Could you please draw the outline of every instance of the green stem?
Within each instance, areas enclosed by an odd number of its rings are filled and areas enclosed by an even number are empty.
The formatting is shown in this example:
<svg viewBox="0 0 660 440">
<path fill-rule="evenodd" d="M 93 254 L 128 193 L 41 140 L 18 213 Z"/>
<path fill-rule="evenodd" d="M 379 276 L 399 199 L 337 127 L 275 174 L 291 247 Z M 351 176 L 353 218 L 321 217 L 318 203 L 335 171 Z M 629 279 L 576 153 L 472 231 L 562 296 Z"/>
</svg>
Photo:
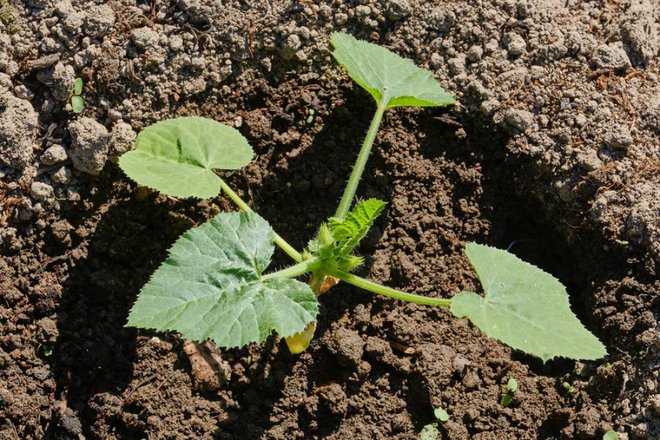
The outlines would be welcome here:
<svg viewBox="0 0 660 440">
<path fill-rule="evenodd" d="M 224 180 L 220 178 L 220 184 L 221 188 L 240 209 L 246 212 L 254 212 L 231 188 Z M 274 242 L 295 261 L 299 263 L 303 261 L 302 255 L 278 234 L 275 234 Z"/>
<path fill-rule="evenodd" d="M 266 280 L 272 278 L 282 277 L 287 278 L 291 278 L 296 277 L 311 271 L 313 266 L 318 262 L 318 258 L 312 258 L 297 264 L 275 272 L 267 274 L 262 277 L 262 280 Z"/>
<path fill-rule="evenodd" d="M 386 109 L 386 104 L 379 104 L 377 110 L 373 118 L 355 164 L 335 215 L 335 217 L 344 218 L 347 214 L 352 204 L 360 180 L 363 173 L 381 122 L 384 113 Z M 389 99 L 382 98 L 381 102 L 388 102 Z"/>
<path fill-rule="evenodd" d="M 328 274 L 343 281 L 371 292 L 393 298 L 399 300 L 414 303 L 433 306 L 448 307 L 452 304 L 452 299 L 424 297 L 426 296 L 417 295 L 404 292 L 385 286 L 376 283 L 344 271 L 332 271 Z"/>
</svg>

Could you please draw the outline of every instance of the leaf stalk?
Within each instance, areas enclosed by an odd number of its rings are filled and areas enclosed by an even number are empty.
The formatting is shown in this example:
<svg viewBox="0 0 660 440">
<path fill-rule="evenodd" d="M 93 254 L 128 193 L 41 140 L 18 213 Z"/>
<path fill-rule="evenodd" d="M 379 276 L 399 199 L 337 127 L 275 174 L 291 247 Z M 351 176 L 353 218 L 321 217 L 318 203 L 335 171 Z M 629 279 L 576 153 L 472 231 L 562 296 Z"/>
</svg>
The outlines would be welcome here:
<svg viewBox="0 0 660 440">
<path fill-rule="evenodd" d="M 275 272 L 270 273 L 262 276 L 262 280 L 266 280 L 274 278 L 291 278 L 299 276 L 311 271 L 316 264 L 317 266 L 319 259 L 317 258 L 312 258 L 301 262 L 297 264 Z"/>
<path fill-rule="evenodd" d="M 363 278 L 347 272 L 337 270 L 328 272 L 330 275 L 343 281 L 368 291 L 398 300 L 419 304 L 432 306 L 447 307 L 451 306 L 452 300 L 443 298 L 433 298 L 404 292 L 385 286 L 373 282 Z"/>
<path fill-rule="evenodd" d="M 387 101 L 384 99 L 379 102 L 376 112 L 372 120 L 369 128 L 345 189 L 336 212 L 335 217 L 342 219 L 346 217 L 352 204 L 358 185 L 363 173 L 374 142 L 382 120 L 383 115 L 387 107 Z"/>
<path fill-rule="evenodd" d="M 302 254 L 299 252 L 278 234 L 275 233 L 274 243 L 278 246 L 294 260 L 298 263 L 302 262 L 303 260 Z M 254 212 L 232 189 L 222 178 L 219 178 L 221 188 L 234 203 L 242 210 L 246 212 Z"/>
</svg>

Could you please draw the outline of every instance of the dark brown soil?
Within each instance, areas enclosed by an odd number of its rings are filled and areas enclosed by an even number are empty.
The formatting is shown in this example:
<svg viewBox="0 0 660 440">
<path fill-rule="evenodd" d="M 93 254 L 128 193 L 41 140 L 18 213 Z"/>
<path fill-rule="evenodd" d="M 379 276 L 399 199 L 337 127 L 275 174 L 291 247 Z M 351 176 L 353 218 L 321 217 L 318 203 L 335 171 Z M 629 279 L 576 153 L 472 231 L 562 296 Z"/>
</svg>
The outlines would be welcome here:
<svg viewBox="0 0 660 440">
<path fill-rule="evenodd" d="M 479 289 L 476 277 L 463 254 L 465 242 L 476 241 L 508 249 L 558 277 L 568 288 L 577 316 L 607 345 L 610 356 L 599 362 L 552 361 L 545 364 L 488 339 L 465 320 L 456 320 L 445 310 L 391 301 L 340 284 L 321 297 L 322 310 L 314 342 L 304 354 L 292 356 L 277 336 L 263 344 L 221 353 L 226 365 L 219 389 L 209 390 L 196 383 L 181 339 L 175 334 L 160 334 L 124 328 L 128 311 L 140 289 L 181 232 L 233 206 L 223 198 L 207 201 L 174 200 L 132 186 L 110 159 L 97 177 L 74 171 L 74 182 L 56 188 L 56 199 L 42 202 L 43 210 L 21 219 L 33 180 L 44 180 L 56 167 L 4 172 L 0 206 L 6 216 L 0 250 L 0 439 L 202 439 L 273 439 L 310 438 L 353 439 L 416 438 L 424 425 L 433 421 L 433 408 L 443 406 L 452 418 L 441 428 L 444 439 L 600 439 L 607 429 L 617 429 L 621 438 L 658 438 L 658 283 L 652 240 L 624 243 L 615 216 L 608 225 L 586 213 L 596 197 L 607 189 L 627 190 L 590 171 L 576 158 L 555 174 L 577 180 L 569 203 L 550 194 L 554 168 L 521 146 L 521 137 L 473 109 L 477 104 L 466 85 L 464 106 L 453 109 L 395 110 L 387 114 L 359 190 L 360 197 L 378 197 L 390 203 L 361 248 L 368 261 L 360 274 L 406 291 L 432 296 L 450 296 L 461 290 Z M 195 34 L 198 51 L 221 50 L 190 5 L 206 2 L 111 2 L 118 18 L 97 62 L 139 60 L 138 80 L 114 75 L 116 67 L 95 64 L 89 74 L 86 115 L 110 127 L 118 118 L 130 121 L 135 130 L 160 118 L 194 113 L 237 124 L 255 148 L 258 157 L 245 171 L 232 173 L 228 180 L 280 234 L 300 249 L 315 233 L 319 223 L 332 214 L 373 111 L 371 99 L 346 79 L 321 50 L 309 71 L 281 47 L 274 53 L 254 42 L 257 55 L 239 61 L 225 81 L 201 94 L 163 91 L 166 100 L 156 101 L 156 85 L 143 82 L 154 66 L 129 42 L 125 53 L 113 51 L 135 28 L 165 25 L 180 26 L 167 35 Z M 10 79 L 28 85 L 37 96 L 32 103 L 41 120 L 39 152 L 55 138 L 69 149 L 68 119 L 75 118 L 63 109 L 45 111 L 49 90 L 30 70 L 22 70 Z M 310 2 L 290 4 L 277 18 L 277 30 L 302 19 Z M 30 17 L 44 21 L 54 6 L 31 4 L 16 8 L 27 30 Z M 509 408 L 499 404 L 507 380 L 513 377 L 520 385 Z M 123 99 L 139 100 L 145 94 L 154 99 L 127 113 Z M 368 39 L 370 25 L 351 20 L 350 29 Z M 255 38 L 269 36 L 266 24 L 250 23 Z M 405 31 L 389 23 L 375 39 Z M 637 179 L 653 186 L 658 178 L 651 172 Z M 324 46 L 328 29 L 319 25 L 318 46 Z M 275 266 L 289 264 L 284 255 L 277 254 Z M 233 5 L 231 15 L 250 7 Z M 222 35 L 248 35 L 234 30 Z M 272 69 L 263 67 L 266 54 Z M 313 123 L 306 122 L 312 108 Z"/>
</svg>

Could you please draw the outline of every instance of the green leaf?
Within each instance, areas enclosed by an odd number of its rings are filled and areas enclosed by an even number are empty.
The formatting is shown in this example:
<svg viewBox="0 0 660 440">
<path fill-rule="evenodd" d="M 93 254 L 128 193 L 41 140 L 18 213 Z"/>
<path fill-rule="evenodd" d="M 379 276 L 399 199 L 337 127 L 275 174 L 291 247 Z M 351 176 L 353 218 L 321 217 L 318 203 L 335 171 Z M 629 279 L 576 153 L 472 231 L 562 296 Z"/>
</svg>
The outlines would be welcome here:
<svg viewBox="0 0 660 440">
<path fill-rule="evenodd" d="M 199 117 L 180 117 L 159 122 L 144 129 L 136 138 L 136 149 L 128 152 L 120 157 L 119 164 L 128 177 L 140 184 L 156 189 L 162 193 L 177 197 L 188 197 L 209 198 L 217 195 L 220 190 L 220 178 L 211 170 L 216 169 L 238 169 L 248 164 L 253 156 L 253 151 L 245 138 L 235 129 L 210 119 Z"/>
<path fill-rule="evenodd" d="M 507 391 L 513 393 L 517 391 L 518 387 L 518 383 L 516 379 L 514 378 L 510 378 L 507 383 L 506 388 Z"/>
<path fill-rule="evenodd" d="M 610 429 L 602 436 L 603 440 L 617 440 L 618 438 L 618 433 L 615 431 L 611 429 Z"/>
<path fill-rule="evenodd" d="M 440 434 L 440 432 L 437 428 L 437 424 L 435 423 L 431 423 L 433 424 L 428 424 L 423 427 L 421 432 L 420 433 L 419 440 L 436 440 Z"/>
<path fill-rule="evenodd" d="M 71 97 L 71 103 L 72 111 L 75 113 L 82 113 L 85 107 L 83 98 L 81 96 L 75 95 Z"/>
<path fill-rule="evenodd" d="M 452 299 L 451 310 L 456 317 L 467 316 L 472 322 L 489 336 L 497 339 L 515 348 L 539 357 L 544 361 L 557 357 L 592 360 L 604 357 L 607 353 L 603 344 L 582 325 L 570 308 L 566 289 L 558 280 L 536 267 L 519 259 L 508 252 L 470 242 L 466 249 L 466 253 L 478 276 L 485 292 L 484 298 L 472 292 L 460 292 Z"/>
<path fill-rule="evenodd" d="M 346 254 L 353 250 L 367 233 L 375 220 L 382 212 L 387 203 L 377 199 L 369 199 L 364 201 L 359 202 L 352 211 L 348 213 L 344 219 L 333 217 L 329 219 L 328 225 L 334 239 L 338 242 L 337 246 L 342 254 Z"/>
<path fill-rule="evenodd" d="M 373 96 L 378 103 L 390 108 L 400 106 L 441 106 L 450 105 L 455 103 L 453 95 L 445 91 L 434 78 L 429 71 L 419 68 L 412 62 L 399 56 L 383 47 L 359 40 L 345 33 L 332 33 L 331 42 L 335 49 L 332 54 L 343 67 L 347 70 L 350 77 Z"/>
<path fill-rule="evenodd" d="M 266 221 L 254 213 L 221 213 L 208 222 L 183 234 L 170 249 L 168 258 L 142 289 L 129 315 L 128 326 L 178 332 L 186 339 L 200 341 L 211 338 L 220 347 L 239 347 L 250 343 L 263 341 L 274 331 L 284 337 L 303 331 L 308 323 L 314 321 L 318 311 L 316 296 L 307 284 L 289 278 L 270 278 L 264 281 L 260 276 L 269 263 L 274 250 L 274 233 Z"/>
<path fill-rule="evenodd" d="M 81 95 L 83 88 L 83 79 L 79 77 L 74 80 L 74 95 Z"/>
<path fill-rule="evenodd" d="M 434 411 L 434 415 L 438 421 L 444 423 L 448 421 L 450 417 L 449 416 L 449 415 L 445 409 L 441 407 L 437 407 Z"/>
</svg>

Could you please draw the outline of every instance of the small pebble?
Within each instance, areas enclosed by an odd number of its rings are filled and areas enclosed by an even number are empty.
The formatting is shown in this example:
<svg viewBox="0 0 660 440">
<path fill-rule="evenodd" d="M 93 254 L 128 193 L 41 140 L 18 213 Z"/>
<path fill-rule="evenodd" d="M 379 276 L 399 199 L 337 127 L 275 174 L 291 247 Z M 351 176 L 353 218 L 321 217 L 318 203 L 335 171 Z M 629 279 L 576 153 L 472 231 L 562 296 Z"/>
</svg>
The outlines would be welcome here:
<svg viewBox="0 0 660 440">
<path fill-rule="evenodd" d="M 37 200 L 44 201 L 54 198 L 54 191 L 52 186 L 47 184 L 43 182 L 33 182 L 30 189 L 30 193 L 33 198 Z"/>
<path fill-rule="evenodd" d="M 45 150 L 40 159 L 43 164 L 49 166 L 65 161 L 67 158 L 67 153 L 64 147 L 56 144 L 52 146 Z"/>
<path fill-rule="evenodd" d="M 504 116 L 506 121 L 509 125 L 522 132 L 526 131 L 532 124 L 534 119 L 533 114 L 527 111 L 519 109 L 509 109 Z"/>
</svg>

